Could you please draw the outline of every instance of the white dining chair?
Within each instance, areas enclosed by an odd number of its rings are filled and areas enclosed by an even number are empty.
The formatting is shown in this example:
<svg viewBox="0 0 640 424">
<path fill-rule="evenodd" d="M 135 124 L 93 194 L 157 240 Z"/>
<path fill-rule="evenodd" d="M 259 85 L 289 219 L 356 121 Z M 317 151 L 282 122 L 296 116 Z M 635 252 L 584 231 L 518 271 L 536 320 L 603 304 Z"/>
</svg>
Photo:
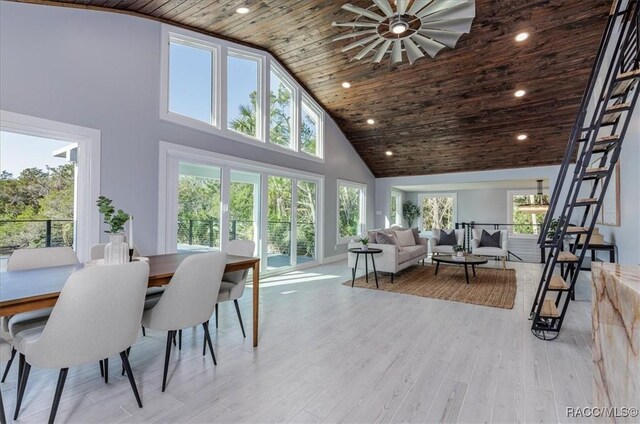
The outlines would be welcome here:
<svg viewBox="0 0 640 424">
<path fill-rule="evenodd" d="M 172 342 L 175 342 L 176 332 L 185 328 L 201 325 L 204 330 L 206 343 L 202 354 L 206 355 L 206 346 L 208 345 L 213 361 L 217 365 L 208 327 L 209 320 L 213 314 L 226 262 L 226 253 L 220 252 L 194 254 L 185 258 L 178 267 L 156 305 L 144 312 L 142 322 L 143 326 L 148 329 L 167 331 L 167 336 L 162 388 L 163 393 L 166 388 L 167 374 Z"/>
<path fill-rule="evenodd" d="M 248 270 L 229 272 L 223 275 L 218 297 L 218 303 L 226 302 L 233 300 L 243 336 L 246 337 L 244 326 L 238 302 L 238 300 L 243 294 L 245 289 Z M 229 255 L 248 257 L 253 256 L 255 249 L 255 242 L 248 240 L 233 240 L 229 242 L 226 252 Z M 216 328 L 218 328 L 218 304 L 216 306 Z"/>
<path fill-rule="evenodd" d="M 77 256 L 71 248 L 67 247 L 49 247 L 42 248 L 17 249 L 8 258 L 6 267 L 7 271 L 17 271 L 49 267 L 69 265 L 74 265 L 79 263 Z M 14 360 L 16 353 L 10 329 L 14 332 L 23 331 L 32 328 L 43 326 L 46 322 L 51 312 L 52 308 L 46 308 L 44 309 L 21 313 L 15 315 L 0 318 L 0 338 L 6 341 L 12 346 L 10 358 L 6 366 L 0 382 L 4 383 Z"/>
<path fill-rule="evenodd" d="M 129 379 L 130 384 L 139 407 L 143 407 L 127 356 L 125 351 L 136 341 L 143 311 L 146 288 L 148 283 L 149 267 L 146 262 L 133 262 L 120 265 L 88 267 L 72 274 L 65 284 L 45 326 L 14 333 L 14 344 L 20 355 L 20 376 L 14 419 L 18 418 L 31 367 L 54 369 L 60 369 L 59 377 L 49 418 L 50 423 L 54 421 L 69 368 L 96 362 L 119 353 Z"/>
</svg>

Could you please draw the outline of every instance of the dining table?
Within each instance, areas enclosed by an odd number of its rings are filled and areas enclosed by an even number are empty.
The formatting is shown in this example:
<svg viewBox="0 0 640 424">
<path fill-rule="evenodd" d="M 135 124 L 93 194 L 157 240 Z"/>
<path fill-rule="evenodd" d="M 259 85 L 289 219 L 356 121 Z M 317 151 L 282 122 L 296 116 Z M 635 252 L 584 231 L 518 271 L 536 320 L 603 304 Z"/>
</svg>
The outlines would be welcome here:
<svg viewBox="0 0 640 424">
<path fill-rule="evenodd" d="M 102 266 L 91 263 L 80 263 L 73 265 L 59 266 L 17 271 L 8 271 L 0 272 L 0 316 L 9 316 L 19 313 L 42 309 L 54 306 L 66 281 L 71 274 L 88 266 Z M 149 270 L 148 287 L 155 287 L 163 286 L 169 283 L 173 275 L 183 259 L 190 255 L 200 254 L 204 252 L 182 252 L 167 254 L 148 256 Z M 256 257 L 248 257 L 228 255 L 224 272 L 230 272 L 253 269 L 253 346 L 258 347 L 259 284 L 259 275 L 260 259 Z"/>
</svg>

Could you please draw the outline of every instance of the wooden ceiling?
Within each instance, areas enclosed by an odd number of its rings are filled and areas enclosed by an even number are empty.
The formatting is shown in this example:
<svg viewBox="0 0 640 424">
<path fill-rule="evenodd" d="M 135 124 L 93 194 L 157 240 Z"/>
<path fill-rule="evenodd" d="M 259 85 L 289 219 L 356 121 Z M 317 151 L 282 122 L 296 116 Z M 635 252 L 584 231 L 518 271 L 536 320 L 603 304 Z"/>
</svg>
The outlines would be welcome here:
<svg viewBox="0 0 640 424">
<path fill-rule="evenodd" d="M 137 13 L 183 25 L 267 50 L 277 57 L 331 114 L 376 177 L 416 175 L 560 164 L 598 46 L 612 0 L 476 0 L 476 16 L 470 34 L 463 35 L 455 49 L 444 49 L 435 59 L 423 58 L 411 65 L 390 66 L 387 62 L 374 66 L 367 61 L 349 61 L 354 52 L 341 53 L 340 49 L 350 41 L 332 42 L 332 38 L 340 33 L 330 22 L 352 20 L 353 15 L 339 8 L 347 2 L 363 7 L 370 6 L 371 0 L 252 0 L 95 0 L 85 1 L 34 2 L 85 7 L 104 7 Z M 532 36 L 522 44 L 515 43 L 514 36 L 521 31 L 528 31 Z M 241 3 L 250 3 L 251 12 L 243 16 L 234 12 Z M 524 98 L 514 98 L 513 91 L 522 88 L 528 92 Z M 525 142 L 515 141 L 520 132 L 529 135 Z M 344 80 L 353 85 L 348 91 L 340 86 Z M 368 117 L 377 121 L 374 125 L 366 124 Z M 386 149 L 394 153 L 390 158 L 385 155 Z"/>
</svg>

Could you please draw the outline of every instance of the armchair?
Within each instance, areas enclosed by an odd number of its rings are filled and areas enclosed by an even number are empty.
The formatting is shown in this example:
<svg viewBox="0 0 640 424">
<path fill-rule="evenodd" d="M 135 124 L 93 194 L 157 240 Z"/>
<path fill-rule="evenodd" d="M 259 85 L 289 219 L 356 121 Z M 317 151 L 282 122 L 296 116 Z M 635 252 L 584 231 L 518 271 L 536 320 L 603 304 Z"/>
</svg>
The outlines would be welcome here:
<svg viewBox="0 0 640 424">
<path fill-rule="evenodd" d="M 503 265 L 503 269 L 506 269 L 506 260 L 508 256 L 508 234 L 507 230 L 497 230 L 501 233 L 500 240 L 500 248 L 494 247 L 480 247 L 480 241 L 482 233 L 482 229 L 472 229 L 472 238 L 471 242 L 472 254 L 480 256 L 485 256 L 500 257 Z M 491 234 L 493 234 L 497 231 L 487 231 Z"/>
<path fill-rule="evenodd" d="M 447 245 L 439 245 L 440 229 L 432 229 L 433 236 L 429 238 L 429 243 L 432 255 L 435 254 L 453 254 L 453 246 Z M 457 229 L 453 231 L 455 231 L 457 244 L 461 246 L 464 244 L 464 229 Z"/>
</svg>

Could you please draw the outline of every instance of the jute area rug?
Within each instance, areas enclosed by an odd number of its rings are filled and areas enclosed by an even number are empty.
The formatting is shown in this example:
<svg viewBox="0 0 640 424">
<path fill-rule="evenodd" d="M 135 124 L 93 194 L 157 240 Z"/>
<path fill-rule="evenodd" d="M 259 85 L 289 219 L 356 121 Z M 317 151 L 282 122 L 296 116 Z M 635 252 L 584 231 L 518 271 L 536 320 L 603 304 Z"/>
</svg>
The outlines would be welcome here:
<svg viewBox="0 0 640 424">
<path fill-rule="evenodd" d="M 516 292 L 516 273 L 514 269 L 501 269 L 480 267 L 476 266 L 477 277 L 473 277 L 472 271 L 469 266 L 470 284 L 466 284 L 464 268 L 463 266 L 441 264 L 438 275 L 435 275 L 435 266 L 415 265 L 397 273 L 392 284 L 389 273 L 378 272 L 379 290 L 478 305 L 508 309 L 513 309 Z M 374 274 L 370 272 L 368 284 L 363 276 L 356 279 L 354 287 L 376 289 Z M 345 285 L 351 286 L 351 278 L 344 283 Z"/>
</svg>

